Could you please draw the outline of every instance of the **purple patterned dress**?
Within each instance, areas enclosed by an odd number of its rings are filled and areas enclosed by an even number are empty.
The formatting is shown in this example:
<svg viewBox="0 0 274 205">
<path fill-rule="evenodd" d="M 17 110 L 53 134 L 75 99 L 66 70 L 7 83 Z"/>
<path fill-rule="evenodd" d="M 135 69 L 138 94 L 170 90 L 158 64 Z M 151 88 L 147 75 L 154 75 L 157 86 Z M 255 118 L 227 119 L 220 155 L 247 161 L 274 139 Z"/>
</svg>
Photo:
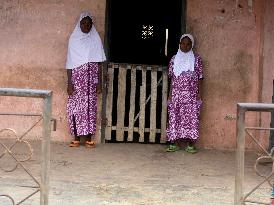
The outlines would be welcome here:
<svg viewBox="0 0 274 205">
<path fill-rule="evenodd" d="M 194 54 L 195 56 L 195 62 L 194 71 L 189 71 L 183 72 L 177 77 L 173 74 L 174 55 L 169 64 L 169 70 L 168 74 L 172 81 L 172 94 L 171 101 L 168 105 L 168 112 L 169 116 L 167 132 L 167 140 L 172 142 L 179 139 L 191 140 L 193 143 L 197 140 L 199 136 L 199 114 L 201 102 L 197 101 L 198 89 L 198 81 L 203 78 L 202 69 L 202 62 L 201 58 L 198 54 Z"/>
<path fill-rule="evenodd" d="M 98 63 L 93 63 L 89 62 L 76 68 L 72 70 L 72 75 L 71 79 L 74 86 L 74 91 L 73 95 L 69 96 L 68 99 L 67 108 L 69 124 L 71 134 L 75 136 L 76 135 L 78 136 L 90 134 L 94 134 L 96 130 L 96 124 L 97 102 L 97 94 L 96 89 L 98 82 L 98 67 L 99 69 Z"/>
</svg>

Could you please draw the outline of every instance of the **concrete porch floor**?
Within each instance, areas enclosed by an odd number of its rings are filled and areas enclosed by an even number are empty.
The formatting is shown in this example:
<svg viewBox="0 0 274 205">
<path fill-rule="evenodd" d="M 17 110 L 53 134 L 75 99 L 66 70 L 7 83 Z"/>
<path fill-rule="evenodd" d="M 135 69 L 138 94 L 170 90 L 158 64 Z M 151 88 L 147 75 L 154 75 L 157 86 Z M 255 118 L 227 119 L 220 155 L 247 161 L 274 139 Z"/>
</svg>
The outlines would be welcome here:
<svg viewBox="0 0 274 205">
<path fill-rule="evenodd" d="M 122 143 L 116 144 L 111 143 L 98 145 L 95 149 L 87 149 L 82 146 L 78 148 L 69 148 L 67 143 L 62 143 L 52 142 L 51 149 L 50 205 L 224 205 L 233 204 L 234 194 L 235 153 L 227 151 L 201 150 L 196 154 L 192 155 L 187 153 L 182 150 L 174 153 L 169 153 L 165 152 L 166 145 L 138 144 L 126 144 Z M 18 168 L 17 170 L 11 173 L 7 173 L 0 170 L 0 194 L 8 194 L 14 197 L 17 201 L 33 189 L 23 187 L 34 185 L 29 176 L 25 174 L 22 168 Z M 245 188 L 246 192 L 262 180 L 262 179 L 256 176 L 253 167 L 256 157 L 256 153 L 248 153 L 246 155 Z M 32 160 L 25 164 L 31 171 L 34 176 L 39 176 L 40 168 L 40 146 L 38 142 L 32 142 L 35 154 Z M 265 184 L 253 195 L 252 199 L 268 201 L 271 195 L 271 190 L 269 185 Z M 32 205 L 39 204 L 39 192 L 22 204 L 25 205 Z M 0 159 L 0 166 L 9 167 L 14 162 L 6 157 Z M 12 204 L 2 197 L 0 197 L 0 205 L 6 205 Z M 265 171 L 272 166 L 262 166 Z"/>
</svg>

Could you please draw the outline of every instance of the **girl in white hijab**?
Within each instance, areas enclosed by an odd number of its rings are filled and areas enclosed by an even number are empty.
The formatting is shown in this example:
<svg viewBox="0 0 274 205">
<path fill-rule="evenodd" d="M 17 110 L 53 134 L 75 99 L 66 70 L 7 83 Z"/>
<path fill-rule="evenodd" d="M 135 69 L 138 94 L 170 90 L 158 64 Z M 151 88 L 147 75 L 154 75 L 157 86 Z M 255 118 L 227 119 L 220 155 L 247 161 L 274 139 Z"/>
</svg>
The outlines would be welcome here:
<svg viewBox="0 0 274 205">
<path fill-rule="evenodd" d="M 193 52 L 194 40 L 193 36 L 189 34 L 184 34 L 180 39 L 179 49 L 176 55 L 171 60 L 169 64 L 169 76 L 171 80 L 171 86 L 169 96 L 169 104 L 168 108 L 169 118 L 167 132 L 167 140 L 171 142 L 170 146 L 166 150 L 172 152 L 179 150 L 179 143 L 182 139 L 187 142 L 187 146 L 185 150 L 189 153 L 196 153 L 197 151 L 193 145 L 197 140 L 199 136 L 199 114 L 201 102 L 201 80 L 203 77 L 203 69 L 201 57 L 196 53 Z"/>
<path fill-rule="evenodd" d="M 70 147 L 78 147 L 80 144 L 80 138 L 85 137 L 86 139 L 85 146 L 90 148 L 95 146 L 95 142 L 90 139 L 95 134 L 96 128 L 97 97 L 97 94 L 100 90 L 100 86 L 101 72 L 99 64 L 100 63 L 106 60 L 106 59 L 102 43 L 100 37 L 93 24 L 93 16 L 88 12 L 83 12 L 69 40 L 67 58 L 66 66 L 67 70 L 68 82 L 67 93 L 69 94 L 67 108 L 70 131 L 71 135 L 74 135 L 74 140 L 70 143 Z"/>
</svg>

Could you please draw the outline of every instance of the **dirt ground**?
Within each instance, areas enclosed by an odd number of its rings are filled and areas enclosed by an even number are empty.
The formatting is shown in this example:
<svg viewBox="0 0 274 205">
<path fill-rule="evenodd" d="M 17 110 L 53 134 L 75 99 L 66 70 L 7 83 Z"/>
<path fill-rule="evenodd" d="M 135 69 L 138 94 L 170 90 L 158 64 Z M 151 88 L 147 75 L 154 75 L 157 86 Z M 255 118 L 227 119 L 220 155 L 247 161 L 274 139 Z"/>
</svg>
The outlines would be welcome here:
<svg viewBox="0 0 274 205">
<path fill-rule="evenodd" d="M 110 143 L 98 145 L 95 149 L 87 149 L 82 146 L 78 148 L 69 148 L 66 143 L 52 143 L 51 148 L 50 202 L 49 205 L 224 205 L 233 204 L 234 194 L 235 153 L 227 151 L 201 150 L 196 154 L 191 155 L 182 150 L 174 153 L 169 153 L 165 152 L 165 145 L 153 144 L 123 144 L 125 143 L 114 144 Z M 11 173 L 0 171 L 0 194 L 8 194 L 14 198 L 17 202 L 27 194 L 31 193 L 32 189 L 25 186 L 33 186 L 34 184 L 30 177 L 20 167 Z M 246 155 L 245 186 L 245 191 L 249 191 L 253 187 L 263 179 L 258 177 L 253 170 L 253 166 L 257 155 L 256 153 L 249 153 Z M 34 155 L 32 159 L 24 164 L 39 181 L 40 169 L 40 146 L 38 142 L 31 142 L 34 151 Z M 265 184 L 251 197 L 254 199 L 268 201 L 271 195 L 271 190 L 269 185 Z M 0 161 L 1 168 L 13 167 L 15 161 L 9 158 L 6 154 Z M 39 204 L 39 193 L 30 198 L 22 204 L 27 205 L 32 205 Z M 8 205 L 12 203 L 4 197 L 0 197 L 0 205 Z M 25 155 L 23 148 L 15 148 L 18 157 Z M 264 165 L 263 170 L 271 169 L 271 166 Z"/>
</svg>

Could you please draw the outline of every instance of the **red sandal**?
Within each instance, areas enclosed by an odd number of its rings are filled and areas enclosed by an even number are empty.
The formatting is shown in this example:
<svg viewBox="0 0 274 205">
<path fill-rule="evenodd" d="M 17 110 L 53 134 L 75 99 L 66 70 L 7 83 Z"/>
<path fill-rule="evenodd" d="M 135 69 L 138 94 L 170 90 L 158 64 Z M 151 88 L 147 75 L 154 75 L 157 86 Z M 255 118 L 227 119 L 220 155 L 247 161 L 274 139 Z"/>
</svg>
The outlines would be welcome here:
<svg viewBox="0 0 274 205">
<path fill-rule="evenodd" d="M 85 147 L 88 148 L 94 148 L 95 146 L 95 142 L 93 141 L 86 141 L 85 143 Z"/>
<path fill-rule="evenodd" d="M 69 146 L 70 147 L 79 147 L 80 145 L 80 141 L 78 141 L 74 140 L 73 142 L 72 140 Z"/>
</svg>

